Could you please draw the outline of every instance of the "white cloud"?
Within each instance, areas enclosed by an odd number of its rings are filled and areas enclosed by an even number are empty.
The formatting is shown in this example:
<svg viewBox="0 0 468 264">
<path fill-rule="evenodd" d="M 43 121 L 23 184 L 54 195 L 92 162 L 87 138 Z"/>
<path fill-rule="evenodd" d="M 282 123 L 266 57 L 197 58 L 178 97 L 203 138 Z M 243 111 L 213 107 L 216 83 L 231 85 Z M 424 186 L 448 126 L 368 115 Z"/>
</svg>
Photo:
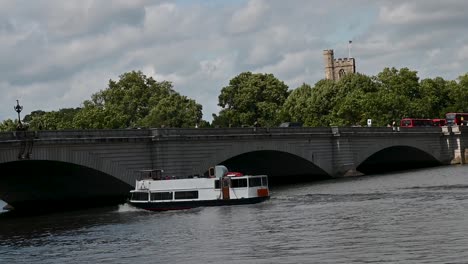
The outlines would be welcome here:
<svg viewBox="0 0 468 264">
<path fill-rule="evenodd" d="M 215 2 L 199 0 L 187 1 L 111 1 L 64 1 L 54 0 L 32 1 L 0 1 L 0 119 L 15 118 L 15 113 L 12 108 L 18 98 L 24 106 L 24 113 L 36 110 L 56 110 L 67 107 L 77 107 L 94 93 L 106 87 L 109 79 L 117 79 L 120 74 L 133 70 L 140 70 L 159 81 L 166 80 L 173 82 L 175 90 L 202 103 L 204 110 L 204 118 L 211 120 L 211 113 L 218 113 L 217 99 L 222 87 L 228 85 L 230 79 L 245 71 L 271 73 L 294 89 L 304 82 L 313 84 L 324 77 L 322 53 L 323 49 L 334 49 L 337 57 L 347 56 L 346 42 L 353 39 L 353 55 L 357 61 L 357 71 L 370 75 L 376 74 L 386 67 L 408 67 L 421 73 L 425 77 L 441 76 L 451 80 L 466 72 L 468 65 L 468 16 L 464 13 L 468 8 L 468 2 L 459 0 L 376 1 L 366 0 L 344 1 L 308 1 L 252 0 Z"/>
<path fill-rule="evenodd" d="M 462 47 L 458 52 L 458 56 L 460 60 L 467 60 L 468 58 L 468 45 L 466 45 Z"/>
<path fill-rule="evenodd" d="M 261 25 L 262 19 L 268 10 L 268 1 L 262 0 L 250 0 L 244 8 L 240 9 L 233 14 L 228 24 L 228 31 L 235 34 L 240 33 L 244 33 L 253 31 L 257 29 Z"/>
</svg>

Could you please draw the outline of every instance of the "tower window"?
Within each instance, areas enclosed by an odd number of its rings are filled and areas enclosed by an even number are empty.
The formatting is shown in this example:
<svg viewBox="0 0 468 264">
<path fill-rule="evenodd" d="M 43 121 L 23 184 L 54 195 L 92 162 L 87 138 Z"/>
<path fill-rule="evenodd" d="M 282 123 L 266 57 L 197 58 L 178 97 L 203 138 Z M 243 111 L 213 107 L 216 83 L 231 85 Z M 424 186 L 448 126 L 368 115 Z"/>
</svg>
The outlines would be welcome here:
<svg viewBox="0 0 468 264">
<path fill-rule="evenodd" d="M 339 72 L 339 78 L 345 77 L 343 76 L 346 74 L 344 69 L 340 69 Z"/>
</svg>

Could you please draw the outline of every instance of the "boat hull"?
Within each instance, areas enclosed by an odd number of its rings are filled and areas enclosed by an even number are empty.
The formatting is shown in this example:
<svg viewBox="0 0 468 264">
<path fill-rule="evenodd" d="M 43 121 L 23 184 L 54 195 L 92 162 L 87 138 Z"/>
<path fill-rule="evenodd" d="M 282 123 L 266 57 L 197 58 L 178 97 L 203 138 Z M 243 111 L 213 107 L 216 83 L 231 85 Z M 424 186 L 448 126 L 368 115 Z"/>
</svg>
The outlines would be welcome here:
<svg viewBox="0 0 468 264">
<path fill-rule="evenodd" d="M 219 206 L 238 205 L 253 204 L 262 202 L 270 198 L 266 196 L 264 197 L 258 197 L 237 199 L 221 200 L 223 199 L 211 200 L 191 201 L 169 202 L 146 202 L 142 203 L 140 202 L 131 202 L 129 203 L 135 207 L 151 211 L 159 211 L 180 210 L 189 209 L 198 207 L 211 206 Z"/>
</svg>

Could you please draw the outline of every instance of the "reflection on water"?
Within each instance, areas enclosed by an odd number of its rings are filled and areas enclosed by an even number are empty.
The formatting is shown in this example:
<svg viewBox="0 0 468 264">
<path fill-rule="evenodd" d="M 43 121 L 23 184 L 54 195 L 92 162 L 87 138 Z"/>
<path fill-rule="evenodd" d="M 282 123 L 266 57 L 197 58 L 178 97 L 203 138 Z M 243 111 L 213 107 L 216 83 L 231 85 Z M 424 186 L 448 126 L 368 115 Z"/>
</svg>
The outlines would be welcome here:
<svg viewBox="0 0 468 264">
<path fill-rule="evenodd" d="M 200 208 L 192 210 L 157 213 L 142 211 L 126 205 L 96 209 L 29 217 L 0 217 L 0 263 L 162 263 L 166 262 L 177 263 L 465 263 L 468 256 L 465 249 L 468 242 L 468 178 L 465 174 L 466 166 L 451 166 L 409 172 L 333 180 L 316 183 L 300 184 L 275 188 L 269 201 L 254 205 Z"/>
</svg>

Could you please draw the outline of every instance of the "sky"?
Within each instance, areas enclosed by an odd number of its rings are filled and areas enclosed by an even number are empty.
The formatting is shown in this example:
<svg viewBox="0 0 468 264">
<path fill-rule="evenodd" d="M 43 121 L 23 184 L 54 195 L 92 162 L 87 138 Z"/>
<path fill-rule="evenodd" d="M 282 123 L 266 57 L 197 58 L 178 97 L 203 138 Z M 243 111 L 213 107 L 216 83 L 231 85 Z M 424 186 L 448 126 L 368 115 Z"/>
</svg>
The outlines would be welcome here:
<svg viewBox="0 0 468 264">
<path fill-rule="evenodd" d="M 173 1 L 119 0 L 15 0 L 0 0 L 0 120 L 15 119 L 18 114 L 13 110 L 17 99 L 23 107 L 22 116 L 36 110 L 52 111 L 78 107 L 93 94 L 106 88 L 110 79 L 117 80 L 122 73 L 139 70 L 159 81 L 171 81 L 177 92 L 195 100 L 203 106 L 204 120 L 212 121 L 212 113 L 219 113 L 218 97 L 222 88 L 228 85 L 230 80 L 242 72 L 270 73 L 287 85 L 292 90 L 304 83 L 312 85 L 325 77 L 323 57 L 323 49 L 334 49 L 335 58 L 348 57 L 348 41 L 352 41 L 351 56 L 355 58 L 357 71 L 370 76 L 378 74 L 386 67 L 407 68 L 416 71 L 421 79 L 440 77 L 453 81 L 468 71 L 468 0 L 414 0 L 410 1 L 356 0 L 351 1 L 287 0 L 177 0 Z"/>
</svg>

